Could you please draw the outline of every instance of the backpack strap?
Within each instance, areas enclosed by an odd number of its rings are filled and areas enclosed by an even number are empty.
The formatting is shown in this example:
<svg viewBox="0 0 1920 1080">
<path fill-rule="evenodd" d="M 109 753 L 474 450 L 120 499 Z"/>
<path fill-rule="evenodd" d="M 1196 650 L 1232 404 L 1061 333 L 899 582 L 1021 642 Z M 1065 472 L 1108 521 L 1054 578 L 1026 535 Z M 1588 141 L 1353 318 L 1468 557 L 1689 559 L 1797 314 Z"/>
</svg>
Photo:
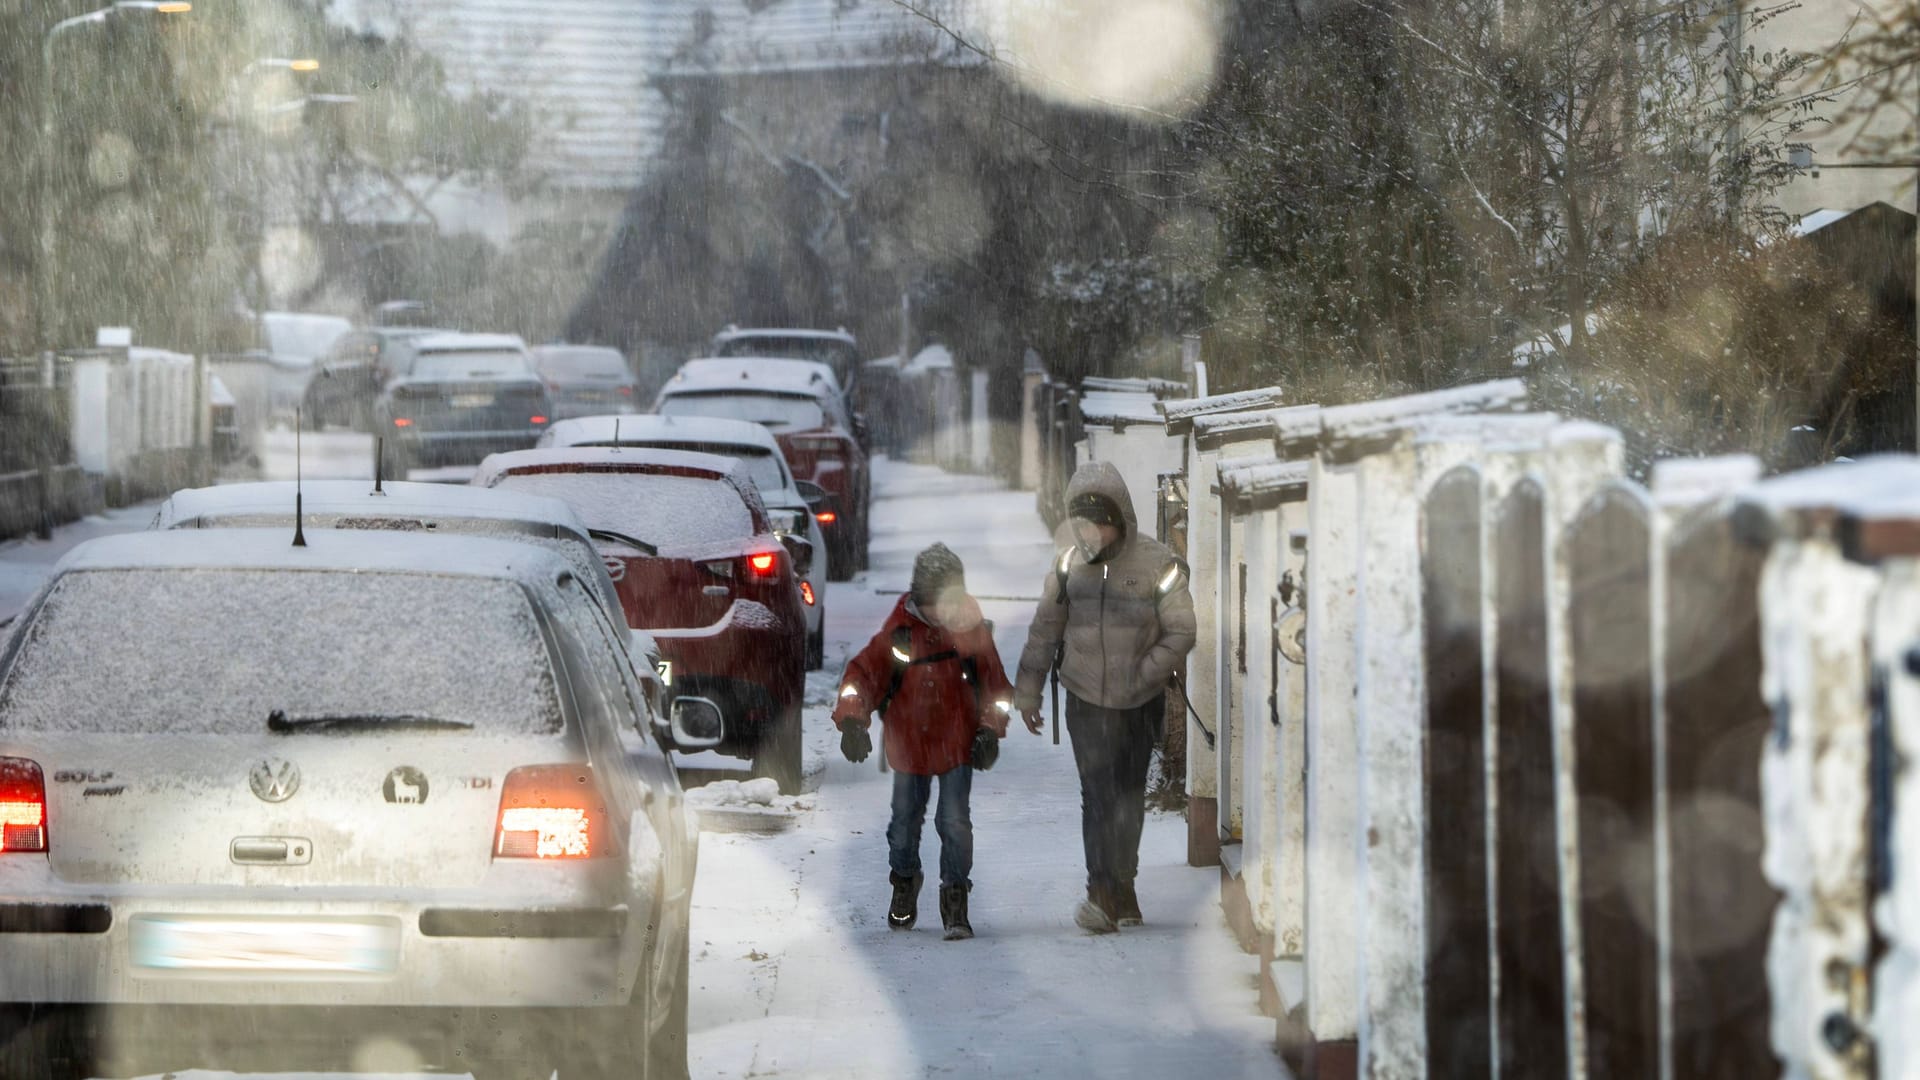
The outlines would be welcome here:
<svg viewBox="0 0 1920 1080">
<path fill-rule="evenodd" d="M 901 687 L 906 669 L 911 666 L 937 663 L 958 658 L 960 654 L 954 648 L 920 657 L 914 657 L 911 653 L 911 629 L 906 626 L 897 626 L 892 633 L 890 647 L 892 662 L 888 688 L 877 705 L 876 712 L 884 719 L 889 705 Z M 963 678 L 973 681 L 969 676 L 969 661 L 963 661 Z"/>
</svg>

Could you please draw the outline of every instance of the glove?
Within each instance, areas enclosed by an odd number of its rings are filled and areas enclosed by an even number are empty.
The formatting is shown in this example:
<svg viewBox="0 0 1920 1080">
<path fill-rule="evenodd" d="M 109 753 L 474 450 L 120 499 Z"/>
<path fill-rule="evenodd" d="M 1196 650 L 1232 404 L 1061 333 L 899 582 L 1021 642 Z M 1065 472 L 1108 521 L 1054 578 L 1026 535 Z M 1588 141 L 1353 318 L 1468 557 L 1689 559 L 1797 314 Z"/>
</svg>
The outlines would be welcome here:
<svg viewBox="0 0 1920 1080">
<path fill-rule="evenodd" d="M 860 763 L 867 759 L 872 750 L 872 742 L 868 731 L 863 727 L 849 724 L 842 727 L 841 751 L 846 760 L 853 763 Z"/>
<path fill-rule="evenodd" d="M 981 727 L 976 729 L 970 753 L 970 764 L 976 770 L 990 770 L 997 760 L 1000 750 L 1000 739 L 989 728 Z"/>
</svg>

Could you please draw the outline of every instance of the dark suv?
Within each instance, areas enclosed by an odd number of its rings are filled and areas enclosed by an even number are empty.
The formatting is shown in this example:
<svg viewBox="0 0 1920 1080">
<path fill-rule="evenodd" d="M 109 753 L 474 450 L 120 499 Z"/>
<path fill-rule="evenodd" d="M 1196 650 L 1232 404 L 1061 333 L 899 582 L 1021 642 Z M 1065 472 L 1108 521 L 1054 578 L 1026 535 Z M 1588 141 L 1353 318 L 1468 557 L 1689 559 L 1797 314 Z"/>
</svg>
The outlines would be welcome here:
<svg viewBox="0 0 1920 1080">
<path fill-rule="evenodd" d="M 386 475 L 403 480 L 409 467 L 476 464 L 491 453 L 531 448 L 552 418 L 552 407 L 545 385 L 534 372 L 525 343 L 515 335 L 447 333 L 414 338 L 400 355 L 375 407 L 377 429 L 384 438 L 381 466 Z"/>
<path fill-rule="evenodd" d="M 352 331 L 338 339 L 315 364 L 303 394 L 302 407 L 306 425 L 317 430 L 331 425 L 373 431 L 373 408 L 382 388 L 391 377 L 399 357 L 414 340 L 449 331 L 423 327 L 377 326 Z"/>
</svg>

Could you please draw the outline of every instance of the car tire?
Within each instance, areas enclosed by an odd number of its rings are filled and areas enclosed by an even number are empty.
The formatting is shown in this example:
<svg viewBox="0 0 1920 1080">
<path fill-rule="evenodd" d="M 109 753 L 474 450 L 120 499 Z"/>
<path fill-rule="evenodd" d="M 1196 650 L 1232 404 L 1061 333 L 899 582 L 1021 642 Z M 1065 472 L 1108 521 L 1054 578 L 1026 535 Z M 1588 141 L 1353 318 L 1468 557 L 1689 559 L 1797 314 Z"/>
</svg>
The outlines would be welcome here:
<svg viewBox="0 0 1920 1080">
<path fill-rule="evenodd" d="M 782 794 L 800 794 L 802 775 L 802 739 L 800 706 L 796 705 L 790 707 L 770 726 L 762 731 L 753 759 L 753 775 L 775 779 Z"/>
<path fill-rule="evenodd" d="M 806 650 L 806 669 L 810 671 L 818 670 L 824 667 L 824 627 L 808 635 Z"/>
<path fill-rule="evenodd" d="M 669 1013 L 657 1037 L 649 1040 L 645 1053 L 647 1065 L 645 1080 L 687 1080 L 689 1075 L 688 1054 L 688 1023 L 690 934 L 682 936 L 685 943 L 675 959 L 676 979 L 669 1005 Z"/>
</svg>

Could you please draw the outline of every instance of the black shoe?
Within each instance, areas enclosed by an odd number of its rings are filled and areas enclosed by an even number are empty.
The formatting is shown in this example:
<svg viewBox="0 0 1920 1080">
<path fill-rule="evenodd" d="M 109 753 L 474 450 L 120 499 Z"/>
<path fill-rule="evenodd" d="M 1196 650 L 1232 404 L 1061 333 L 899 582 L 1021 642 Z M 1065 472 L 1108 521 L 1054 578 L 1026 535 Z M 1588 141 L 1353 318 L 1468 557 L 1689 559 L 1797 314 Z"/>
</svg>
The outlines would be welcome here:
<svg viewBox="0 0 1920 1080">
<path fill-rule="evenodd" d="M 973 933 L 968 916 L 968 887 L 964 885 L 942 886 L 940 893 L 940 905 L 945 941 L 971 939 Z"/>
<path fill-rule="evenodd" d="M 1112 933 L 1116 928 L 1114 913 L 1117 906 L 1109 889 L 1089 887 L 1087 897 L 1075 910 L 1074 921 L 1079 927 L 1091 933 L 1098 934 Z"/>
<path fill-rule="evenodd" d="M 1137 927 L 1143 925 L 1143 920 L 1134 886 L 1130 882 L 1117 887 L 1114 892 L 1115 909 L 1113 913 L 1117 927 Z"/>
<path fill-rule="evenodd" d="M 892 887 L 892 898 L 887 918 L 889 926 L 894 929 L 911 929 L 917 920 L 917 902 L 924 875 L 916 874 L 911 877 L 904 877 L 896 872 L 890 872 L 890 880 Z"/>
</svg>

